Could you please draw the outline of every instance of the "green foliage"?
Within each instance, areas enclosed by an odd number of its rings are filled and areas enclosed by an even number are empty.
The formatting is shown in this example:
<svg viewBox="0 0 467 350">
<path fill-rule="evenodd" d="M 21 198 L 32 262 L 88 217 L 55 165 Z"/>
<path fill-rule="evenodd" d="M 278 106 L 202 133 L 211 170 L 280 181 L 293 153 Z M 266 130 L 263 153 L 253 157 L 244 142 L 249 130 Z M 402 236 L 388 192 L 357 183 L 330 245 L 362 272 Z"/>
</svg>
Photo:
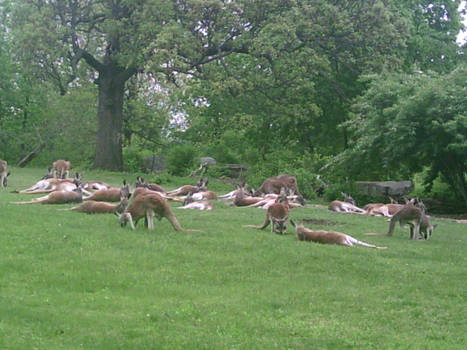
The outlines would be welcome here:
<svg viewBox="0 0 467 350">
<path fill-rule="evenodd" d="M 123 148 L 123 154 L 125 170 L 131 172 L 140 172 L 145 170 L 143 167 L 143 161 L 145 157 L 151 153 L 148 151 L 144 151 L 134 146 L 130 146 Z"/>
<path fill-rule="evenodd" d="M 120 227 L 114 215 L 89 215 L 68 211 L 58 211 L 72 205 L 42 205 L 18 206 L 9 203 L 31 197 L 0 189 L 0 221 L 6 233 L 0 235 L 1 256 L 0 345 L 2 349 L 209 349 L 329 349 L 408 349 L 415 350 L 438 349 L 465 350 L 465 275 L 467 238 L 464 227 L 451 220 L 431 218 L 439 226 L 428 242 L 413 242 L 408 239 L 408 229 L 397 227 L 393 237 L 365 237 L 364 232 L 387 232 L 386 218 L 338 214 L 316 206 L 293 209 L 290 216 L 296 221 L 308 219 L 307 227 L 344 232 L 369 243 L 388 246 L 388 250 L 377 250 L 360 247 L 349 248 L 298 242 L 290 227 L 287 235 L 282 236 L 242 226 L 264 222 L 265 212 L 254 208 L 233 208 L 216 200 L 214 211 L 204 212 L 174 209 L 180 203 L 171 203 L 174 212 L 183 227 L 203 230 L 195 233 L 175 233 L 166 219 L 157 222 L 155 231 L 147 231 L 141 221 L 135 231 Z M 42 176 L 42 169 L 13 169 L 10 182 L 13 189 L 24 189 Z M 135 174 L 91 172 L 89 178 L 119 185 L 123 176 L 134 178 Z M 189 180 L 174 178 L 173 188 Z M 226 192 L 232 188 L 224 186 Z"/>
<path fill-rule="evenodd" d="M 171 174 L 179 176 L 188 175 L 189 171 L 192 170 L 196 154 L 196 149 L 190 144 L 173 145 L 168 152 L 167 157 L 167 171 Z"/>
<path fill-rule="evenodd" d="M 416 73 L 412 75 L 396 74 L 389 74 L 379 77 L 375 77 L 369 89 L 355 104 L 355 117 L 348 125 L 355 133 L 355 144 L 343 156 L 341 166 L 354 176 L 359 175 L 366 178 L 378 174 L 382 177 L 397 179 L 402 176 L 408 176 L 427 167 L 431 168 L 426 184 L 431 183 L 441 173 L 459 200 L 467 201 L 466 175 L 467 171 L 467 119 L 465 115 L 467 104 L 465 97 L 465 82 L 467 78 L 467 66 L 463 65 L 446 75 Z M 361 169 L 365 169 L 363 176 Z"/>
</svg>

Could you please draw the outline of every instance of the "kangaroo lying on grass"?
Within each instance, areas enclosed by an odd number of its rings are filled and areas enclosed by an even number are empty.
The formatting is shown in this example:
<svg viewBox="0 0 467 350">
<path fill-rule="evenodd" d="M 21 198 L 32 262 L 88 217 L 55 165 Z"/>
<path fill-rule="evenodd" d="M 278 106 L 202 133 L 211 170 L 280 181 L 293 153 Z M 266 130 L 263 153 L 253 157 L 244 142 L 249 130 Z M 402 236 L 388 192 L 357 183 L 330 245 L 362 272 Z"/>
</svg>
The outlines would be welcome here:
<svg viewBox="0 0 467 350">
<path fill-rule="evenodd" d="M 371 248 L 382 249 L 387 249 L 387 247 L 378 246 L 366 243 L 358 240 L 349 235 L 342 233 L 334 231 L 315 230 L 311 230 L 306 228 L 302 225 L 298 225 L 292 220 L 290 220 L 291 224 L 295 227 L 297 235 L 298 240 L 303 241 L 310 241 L 318 243 L 327 244 L 333 244 L 346 246 L 350 247 L 358 245 Z"/>
</svg>

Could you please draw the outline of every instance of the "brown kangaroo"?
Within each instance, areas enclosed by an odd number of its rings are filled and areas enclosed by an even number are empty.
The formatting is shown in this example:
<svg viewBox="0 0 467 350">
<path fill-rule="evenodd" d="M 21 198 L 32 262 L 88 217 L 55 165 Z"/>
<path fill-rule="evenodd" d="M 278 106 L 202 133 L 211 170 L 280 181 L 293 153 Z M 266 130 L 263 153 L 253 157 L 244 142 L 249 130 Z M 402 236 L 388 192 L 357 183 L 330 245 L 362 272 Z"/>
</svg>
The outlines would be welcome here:
<svg viewBox="0 0 467 350">
<path fill-rule="evenodd" d="M 207 179 L 200 179 L 196 186 L 189 185 L 185 185 L 171 191 L 168 191 L 167 194 L 171 196 L 184 196 L 191 192 L 194 193 L 202 191 L 204 191 L 207 189 L 208 181 Z"/>
<path fill-rule="evenodd" d="M 10 174 L 7 170 L 7 162 L 4 160 L 0 159 L 0 188 L 8 187 L 7 186 L 7 178 Z"/>
<path fill-rule="evenodd" d="M 64 210 L 69 210 L 76 211 L 88 214 L 94 214 L 117 213 L 122 213 L 128 205 L 130 194 L 128 185 L 124 185 L 121 189 L 120 196 L 120 204 L 113 204 L 105 202 L 95 201 L 91 200 L 84 202 L 78 206 L 73 207 L 68 209 L 61 209 Z"/>
<path fill-rule="evenodd" d="M 193 193 L 189 193 L 186 197 L 183 203 L 183 206 L 179 207 L 176 208 L 179 209 L 193 209 L 204 210 L 209 211 L 213 209 L 213 206 L 211 202 L 207 200 L 196 201 L 192 194 Z"/>
<path fill-rule="evenodd" d="M 145 218 L 147 221 L 149 231 L 154 229 L 154 216 L 160 220 L 164 217 L 168 219 L 176 231 L 189 232 L 200 232 L 197 230 L 190 230 L 182 228 L 172 211 L 167 201 L 159 194 L 154 192 L 155 193 L 143 193 L 135 197 L 130 205 L 125 210 L 123 213 L 118 215 L 121 227 L 125 227 L 127 223 L 130 223 L 130 227 L 134 230 L 136 224 L 141 218 Z"/>
<path fill-rule="evenodd" d="M 72 164 L 68 161 L 64 160 L 58 160 L 54 162 L 52 167 L 53 169 L 53 174 L 55 178 L 58 178 L 63 179 L 67 177 L 69 173 L 71 165 Z"/>
<path fill-rule="evenodd" d="M 153 183 L 146 183 L 142 177 L 138 175 L 136 183 L 136 187 L 144 187 L 148 189 L 156 192 L 160 192 L 165 194 L 167 191 L 161 186 L 157 184 Z"/>
<path fill-rule="evenodd" d="M 365 213 L 365 210 L 362 209 L 356 206 L 355 200 L 349 195 L 345 193 L 341 193 L 344 197 L 344 201 L 342 201 L 336 200 L 331 202 L 328 207 L 329 210 L 337 212 L 352 213 Z"/>
<path fill-rule="evenodd" d="M 297 235 L 297 239 L 301 241 L 310 241 L 323 244 L 333 244 L 347 246 L 349 247 L 357 245 L 371 248 L 382 249 L 387 249 L 387 247 L 382 247 L 366 243 L 358 240 L 349 235 L 342 233 L 334 231 L 315 230 L 311 230 L 306 228 L 302 225 L 298 225 L 292 220 L 290 220 L 291 224 L 295 227 Z"/>
<path fill-rule="evenodd" d="M 253 197 L 246 194 L 245 188 L 238 185 L 237 187 L 237 191 L 234 198 L 233 204 L 236 206 L 248 206 L 259 202 L 263 200 L 263 198 L 261 197 Z"/>
<path fill-rule="evenodd" d="M 121 188 L 116 187 L 112 187 L 107 189 L 98 190 L 89 196 L 82 199 L 85 201 L 91 200 L 94 201 L 115 202 L 119 202 L 121 198 L 120 196 L 121 194 Z M 124 179 L 123 184 L 123 185 L 127 187 L 128 192 L 129 194 L 129 183 L 128 185 Z"/>
<path fill-rule="evenodd" d="M 245 227 L 250 227 L 258 229 L 262 229 L 266 228 L 271 223 L 271 231 L 280 234 L 284 234 L 286 229 L 286 222 L 288 218 L 289 210 L 289 205 L 285 194 L 277 199 L 275 203 L 268 207 L 265 220 L 261 226 L 249 225 L 245 225 Z"/>
<path fill-rule="evenodd" d="M 71 191 L 55 191 L 43 197 L 35 198 L 33 200 L 25 202 L 11 202 L 14 204 L 57 204 L 78 203 L 83 201 L 82 192 L 82 187 L 78 186 L 75 190 Z"/>
<path fill-rule="evenodd" d="M 422 236 L 426 241 L 430 238 L 433 232 L 437 225 L 430 225 L 428 216 L 424 212 L 424 211 L 415 205 L 411 201 L 405 205 L 397 212 L 391 218 L 388 232 L 385 236 L 392 236 L 395 228 L 396 223 L 399 222 L 400 226 L 409 225 L 410 229 L 410 238 L 413 240 L 418 240 Z M 367 236 L 378 236 L 383 235 L 376 233 L 368 233 Z"/>
</svg>

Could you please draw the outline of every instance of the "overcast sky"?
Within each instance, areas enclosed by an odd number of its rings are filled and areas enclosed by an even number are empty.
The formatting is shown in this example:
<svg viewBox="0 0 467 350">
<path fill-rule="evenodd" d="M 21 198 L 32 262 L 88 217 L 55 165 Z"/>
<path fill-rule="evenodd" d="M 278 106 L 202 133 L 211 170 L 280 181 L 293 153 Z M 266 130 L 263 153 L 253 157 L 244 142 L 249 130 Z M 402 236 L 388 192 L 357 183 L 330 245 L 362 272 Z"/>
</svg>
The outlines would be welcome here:
<svg viewBox="0 0 467 350">
<path fill-rule="evenodd" d="M 466 42 L 467 40 L 467 31 L 465 30 L 460 32 L 457 38 L 457 42 L 460 44 L 462 44 Z M 459 6 L 459 11 L 463 10 L 463 9 L 465 10 L 467 5 L 467 1 L 462 1 L 460 7 Z M 465 27 L 467 27 L 467 17 L 465 14 L 463 22 Z"/>
</svg>

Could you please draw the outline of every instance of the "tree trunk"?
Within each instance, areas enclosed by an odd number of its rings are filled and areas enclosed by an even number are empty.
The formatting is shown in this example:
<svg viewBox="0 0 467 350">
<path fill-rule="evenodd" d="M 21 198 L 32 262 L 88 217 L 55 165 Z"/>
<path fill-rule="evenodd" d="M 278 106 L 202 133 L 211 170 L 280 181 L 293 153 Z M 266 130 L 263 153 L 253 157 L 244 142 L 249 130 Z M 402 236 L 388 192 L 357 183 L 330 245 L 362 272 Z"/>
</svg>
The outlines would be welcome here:
<svg viewBox="0 0 467 350">
<path fill-rule="evenodd" d="M 98 127 L 96 149 L 94 168 L 96 168 L 113 171 L 123 171 L 122 141 L 123 101 L 125 80 L 121 75 L 119 71 L 114 69 L 105 69 L 99 72 L 98 84 L 99 88 L 98 117 Z"/>
</svg>

